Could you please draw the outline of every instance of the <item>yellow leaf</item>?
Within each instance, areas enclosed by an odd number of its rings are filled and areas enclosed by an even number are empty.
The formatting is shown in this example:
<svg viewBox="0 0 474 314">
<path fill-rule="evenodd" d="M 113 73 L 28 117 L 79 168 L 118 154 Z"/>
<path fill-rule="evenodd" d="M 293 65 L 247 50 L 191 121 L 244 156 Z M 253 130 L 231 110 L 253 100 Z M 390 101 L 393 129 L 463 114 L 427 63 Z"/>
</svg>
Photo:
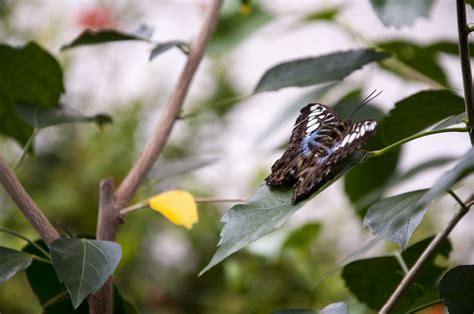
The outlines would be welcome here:
<svg viewBox="0 0 474 314">
<path fill-rule="evenodd" d="M 149 206 L 156 211 L 160 212 L 164 216 L 173 223 L 177 225 L 182 225 L 188 229 L 191 229 L 193 224 L 198 221 L 198 217 L 197 206 L 193 196 L 188 192 L 180 190 L 174 190 L 161 193 L 149 199 Z"/>
</svg>

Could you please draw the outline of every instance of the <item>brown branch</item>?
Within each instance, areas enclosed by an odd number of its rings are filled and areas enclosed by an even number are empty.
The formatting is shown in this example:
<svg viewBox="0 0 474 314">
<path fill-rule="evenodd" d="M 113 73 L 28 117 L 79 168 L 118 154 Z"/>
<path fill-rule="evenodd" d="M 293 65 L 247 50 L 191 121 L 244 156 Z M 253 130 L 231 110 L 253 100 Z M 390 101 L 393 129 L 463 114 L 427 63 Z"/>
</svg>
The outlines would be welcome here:
<svg viewBox="0 0 474 314">
<path fill-rule="evenodd" d="M 52 242 L 60 237 L 58 231 L 55 229 L 47 218 L 34 202 L 19 181 L 12 170 L 8 166 L 2 157 L 0 157 L 0 183 L 2 184 L 9 195 L 16 204 L 26 218 L 39 234 L 44 242 L 49 246 Z"/>
<path fill-rule="evenodd" d="M 114 203 L 113 196 L 114 191 L 113 178 L 105 178 L 100 185 L 100 200 L 97 224 L 96 238 L 99 240 L 115 241 L 119 225 L 121 221 L 120 214 Z M 90 314 L 109 314 L 113 313 L 113 281 L 111 276 L 106 283 L 102 286 L 100 290 L 88 298 Z"/>
<path fill-rule="evenodd" d="M 173 126 L 178 117 L 193 77 L 203 56 L 209 40 L 217 23 L 219 11 L 224 0 L 213 0 L 210 5 L 203 25 L 200 32 L 193 43 L 185 66 L 178 81 L 152 137 L 147 144 L 143 152 L 130 171 L 120 185 L 115 194 L 116 205 L 120 208 L 125 207 L 130 201 L 144 177 L 149 171 L 163 149 L 168 139 Z"/>
<path fill-rule="evenodd" d="M 465 203 L 461 203 L 462 205 L 460 210 L 452 219 L 444 229 L 439 233 L 435 237 L 421 255 L 413 266 L 400 283 L 389 299 L 378 313 L 389 313 L 396 305 L 400 300 L 404 293 L 414 280 L 419 272 L 440 245 L 446 240 L 450 233 L 461 219 L 468 213 L 469 209 L 473 202 L 473 195 Z"/>
<path fill-rule="evenodd" d="M 469 131 L 471 143 L 474 145 L 474 98 L 472 82 L 472 76 L 470 62 L 470 58 L 468 37 L 470 32 L 466 19 L 465 0 L 457 0 L 456 4 L 457 6 L 457 20 L 458 26 L 459 48 L 461 66 L 464 90 L 465 105 L 469 124 Z"/>
</svg>

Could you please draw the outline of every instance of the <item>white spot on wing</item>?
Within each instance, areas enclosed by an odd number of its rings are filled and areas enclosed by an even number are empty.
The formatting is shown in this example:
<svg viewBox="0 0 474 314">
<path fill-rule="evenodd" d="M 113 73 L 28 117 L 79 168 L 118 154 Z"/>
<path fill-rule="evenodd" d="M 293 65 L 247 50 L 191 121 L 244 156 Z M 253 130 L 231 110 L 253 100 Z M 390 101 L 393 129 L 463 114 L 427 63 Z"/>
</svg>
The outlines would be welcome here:
<svg viewBox="0 0 474 314">
<path fill-rule="evenodd" d="M 314 125 L 310 127 L 306 130 L 307 135 L 308 134 L 312 132 L 318 128 L 316 127 L 318 126 Z"/>
</svg>

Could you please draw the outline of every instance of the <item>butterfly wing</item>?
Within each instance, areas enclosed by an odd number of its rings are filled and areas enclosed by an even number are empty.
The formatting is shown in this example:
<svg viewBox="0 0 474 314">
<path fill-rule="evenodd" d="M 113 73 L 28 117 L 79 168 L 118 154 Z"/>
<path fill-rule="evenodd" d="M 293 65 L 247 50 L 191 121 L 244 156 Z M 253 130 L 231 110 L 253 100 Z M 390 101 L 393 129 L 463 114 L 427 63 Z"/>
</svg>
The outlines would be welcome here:
<svg viewBox="0 0 474 314">
<path fill-rule="evenodd" d="M 294 126 L 290 140 L 289 146 L 281 158 L 277 160 L 271 168 L 272 172 L 266 179 L 266 183 L 271 186 L 292 185 L 296 182 L 298 170 L 308 157 L 312 155 L 312 151 L 318 146 L 318 142 L 333 128 L 342 122 L 332 109 L 322 104 L 316 103 L 312 103 L 302 108 Z"/>
<path fill-rule="evenodd" d="M 312 192 L 315 187 L 331 172 L 336 163 L 360 147 L 374 134 L 377 122 L 373 120 L 368 120 L 357 123 L 347 122 L 340 125 L 340 131 L 333 129 L 334 133 L 326 137 L 325 140 L 321 141 L 319 147 L 309 157 L 304 159 L 296 174 L 297 180 L 293 194 L 292 200 L 293 204 L 303 197 Z"/>
</svg>

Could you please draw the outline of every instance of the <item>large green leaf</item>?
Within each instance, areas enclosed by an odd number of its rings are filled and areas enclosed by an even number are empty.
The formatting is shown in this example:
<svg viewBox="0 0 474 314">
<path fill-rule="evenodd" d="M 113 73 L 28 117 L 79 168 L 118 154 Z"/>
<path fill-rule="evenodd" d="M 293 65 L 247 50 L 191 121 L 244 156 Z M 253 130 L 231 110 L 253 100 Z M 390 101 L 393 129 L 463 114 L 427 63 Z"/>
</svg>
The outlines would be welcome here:
<svg viewBox="0 0 474 314">
<path fill-rule="evenodd" d="M 301 87 L 338 81 L 343 79 L 354 71 L 371 62 L 381 60 L 389 57 L 389 53 L 380 52 L 370 49 L 360 49 L 341 52 L 337 52 L 317 57 L 296 60 L 279 64 L 267 70 L 260 80 L 255 89 L 254 93 L 269 91 L 274 91 L 286 87 Z"/>
<path fill-rule="evenodd" d="M 393 256 L 385 256 L 355 261 L 345 266 L 342 273 L 342 277 L 350 291 L 356 296 L 358 300 L 375 310 L 379 310 L 388 299 L 404 276 L 404 272 L 399 260 Z M 436 286 L 437 281 L 445 269 L 435 264 L 435 260 L 440 256 L 448 257 L 452 248 L 450 242 L 446 241 L 438 248 L 421 270 L 415 280 L 405 292 L 392 313 L 406 313 L 415 303 L 426 295 L 426 293 Z M 409 247 L 406 251 L 401 254 L 401 258 L 409 269 L 411 268 L 423 251 L 434 238 L 428 238 Z"/>
<path fill-rule="evenodd" d="M 222 218 L 225 225 L 221 233 L 221 238 L 218 244 L 218 249 L 207 266 L 200 272 L 202 274 L 229 256 L 277 228 L 281 226 L 289 217 L 306 203 L 308 199 L 302 201 L 292 206 L 291 200 L 292 190 L 288 188 L 282 189 L 270 189 L 266 184 L 262 184 L 255 193 L 250 202 L 232 207 Z M 335 168 L 332 175 L 323 183 L 319 187 L 313 194 L 313 196 L 321 192 L 344 174 L 355 165 L 365 161 L 365 155 L 361 152 L 357 151 L 340 162 Z"/>
<path fill-rule="evenodd" d="M 22 144 L 25 144 L 32 133 L 32 128 L 19 117 L 15 109 L 15 105 L 20 104 L 29 105 L 35 107 L 53 107 L 57 106 L 60 95 L 64 91 L 62 70 L 57 61 L 48 52 L 44 50 L 35 43 L 31 42 L 24 46 L 18 48 L 0 44 L 0 132 L 15 139 Z"/>
<path fill-rule="evenodd" d="M 152 28 L 146 25 L 142 25 L 139 29 L 133 32 L 128 33 L 116 30 L 100 30 L 96 31 L 94 30 L 86 29 L 71 42 L 61 47 L 61 50 L 64 50 L 86 45 L 93 45 L 107 43 L 117 41 L 135 40 L 140 41 L 148 41 L 153 33 Z"/>
<path fill-rule="evenodd" d="M 466 125 L 468 124 L 466 111 L 457 115 L 454 115 L 450 116 L 442 121 L 438 124 L 433 127 L 433 130 L 444 129 L 450 127 L 454 125 L 463 123 Z"/>
<path fill-rule="evenodd" d="M 60 279 L 65 285 L 71 297 L 72 302 L 75 309 L 81 304 L 85 297 L 101 288 L 117 267 L 121 257 L 121 246 L 114 242 L 83 239 L 70 239 L 62 238 L 55 241 L 51 244 L 50 249 L 53 264 Z"/>
<path fill-rule="evenodd" d="M 29 254 L 4 247 L 0 247 L 0 284 L 2 284 L 13 276 L 17 273 L 26 269 L 29 267 L 32 261 L 32 257 Z"/>
<path fill-rule="evenodd" d="M 412 25 L 415 20 L 419 17 L 427 17 L 433 2 L 432 0 L 415 0 L 417 1 L 409 0 L 370 0 L 373 9 L 384 25 L 399 28 L 406 25 Z"/>
<path fill-rule="evenodd" d="M 385 239 L 393 241 L 397 243 L 403 248 L 405 248 L 414 232 L 423 218 L 428 209 L 426 206 L 422 210 L 418 210 L 418 205 L 420 200 L 426 192 L 426 190 L 418 190 L 394 196 L 381 200 L 370 207 L 364 219 L 364 226 L 368 227 L 373 231 L 374 235 L 377 235 Z"/>
<path fill-rule="evenodd" d="M 30 286 L 37 297 L 40 304 L 43 309 L 44 313 L 53 314 L 66 313 L 88 314 L 88 309 L 87 304 L 83 303 L 78 309 L 74 310 L 72 304 L 71 300 L 68 295 L 66 288 L 59 280 L 55 270 L 52 264 L 36 260 L 34 260 L 30 267 L 26 271 L 27 278 Z M 23 248 L 23 251 L 46 258 L 35 246 L 29 244 Z M 41 239 L 36 241 L 36 243 L 44 249 L 48 251 L 48 248 Z"/>
<path fill-rule="evenodd" d="M 16 110 L 20 117 L 31 126 L 39 129 L 58 125 L 81 122 L 94 122 L 100 127 L 107 123 L 111 123 L 113 118 L 106 114 L 100 114 L 88 116 L 83 114 L 71 107 L 64 105 L 60 105 L 59 107 L 51 108 L 47 108 L 33 107 L 25 105 L 17 105 Z"/>
<path fill-rule="evenodd" d="M 230 51 L 240 43 L 251 36 L 256 31 L 270 21 L 272 17 L 260 8 L 255 1 L 252 6 L 250 11 L 247 15 L 240 11 L 240 8 L 236 1 L 226 1 L 214 33 L 207 50 L 212 56 L 218 56 Z"/>
<path fill-rule="evenodd" d="M 451 269 L 444 275 L 439 284 L 439 296 L 444 299 L 444 303 L 448 309 L 450 313 L 474 313 L 474 265 L 461 265 Z"/>
<path fill-rule="evenodd" d="M 395 108 L 391 110 L 386 118 L 382 122 L 378 130 L 384 141 L 385 145 L 393 143 L 397 141 L 415 134 L 425 129 L 431 125 L 449 116 L 461 113 L 465 110 L 463 99 L 452 92 L 448 90 L 425 90 L 410 96 L 396 103 Z"/>
<path fill-rule="evenodd" d="M 471 148 L 462 158 L 455 166 L 455 167 L 444 173 L 440 177 L 435 183 L 431 189 L 422 197 L 417 206 L 417 209 L 421 211 L 431 203 L 431 201 L 448 190 L 451 186 L 458 182 L 465 177 L 473 173 L 474 171 L 474 148 Z"/>
</svg>

